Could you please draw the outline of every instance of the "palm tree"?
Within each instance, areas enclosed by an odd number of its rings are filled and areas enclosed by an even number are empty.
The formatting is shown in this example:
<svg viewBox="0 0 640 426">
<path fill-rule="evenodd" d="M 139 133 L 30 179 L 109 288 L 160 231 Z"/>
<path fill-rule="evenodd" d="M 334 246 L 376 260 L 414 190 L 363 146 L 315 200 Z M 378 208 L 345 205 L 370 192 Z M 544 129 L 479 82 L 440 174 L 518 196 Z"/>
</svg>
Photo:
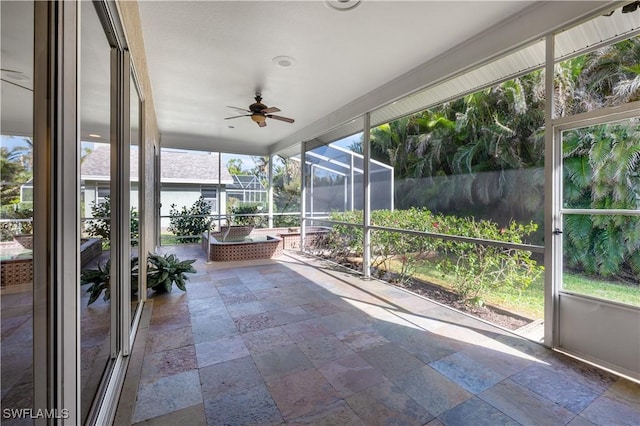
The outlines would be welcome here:
<svg viewBox="0 0 640 426">
<path fill-rule="evenodd" d="M 591 54 L 584 56 L 584 66 L 577 79 L 584 92 L 594 99 L 594 103 L 599 107 L 606 106 L 614 106 L 640 99 L 640 37 L 635 37 L 600 49 Z"/>
<path fill-rule="evenodd" d="M 564 179 L 563 198 L 565 207 L 599 209 L 640 209 L 640 119 L 633 119 L 625 122 L 606 124 L 573 130 L 563 135 Z M 613 277 L 636 284 L 640 283 L 640 219 L 632 216 L 614 215 L 567 215 L 566 219 L 565 262 L 569 268 L 605 277 Z"/>
</svg>

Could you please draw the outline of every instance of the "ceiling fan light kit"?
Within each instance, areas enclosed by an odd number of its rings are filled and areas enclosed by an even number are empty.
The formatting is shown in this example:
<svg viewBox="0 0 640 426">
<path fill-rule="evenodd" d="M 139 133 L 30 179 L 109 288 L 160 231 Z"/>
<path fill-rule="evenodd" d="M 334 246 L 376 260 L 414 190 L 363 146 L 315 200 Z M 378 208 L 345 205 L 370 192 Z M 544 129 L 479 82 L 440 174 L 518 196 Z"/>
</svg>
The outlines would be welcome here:
<svg viewBox="0 0 640 426">
<path fill-rule="evenodd" d="M 238 116 L 227 117 L 224 119 L 233 119 L 247 116 L 251 118 L 251 120 L 257 123 L 259 127 L 267 127 L 266 119 L 269 118 L 290 123 L 294 123 L 294 119 L 286 117 L 274 115 L 272 113 L 281 111 L 276 107 L 269 107 L 262 103 L 262 98 L 260 93 L 257 93 L 255 97 L 255 103 L 251 104 L 248 109 L 230 106 L 228 107 L 247 114 L 238 115 Z"/>
<path fill-rule="evenodd" d="M 347 11 L 351 10 L 356 7 L 360 4 L 360 0 L 325 0 L 325 4 L 332 9 L 339 11 Z"/>
<path fill-rule="evenodd" d="M 289 68 L 294 66 L 296 62 L 295 58 L 288 56 L 277 56 L 272 59 L 272 61 L 277 67 L 282 68 Z"/>
</svg>

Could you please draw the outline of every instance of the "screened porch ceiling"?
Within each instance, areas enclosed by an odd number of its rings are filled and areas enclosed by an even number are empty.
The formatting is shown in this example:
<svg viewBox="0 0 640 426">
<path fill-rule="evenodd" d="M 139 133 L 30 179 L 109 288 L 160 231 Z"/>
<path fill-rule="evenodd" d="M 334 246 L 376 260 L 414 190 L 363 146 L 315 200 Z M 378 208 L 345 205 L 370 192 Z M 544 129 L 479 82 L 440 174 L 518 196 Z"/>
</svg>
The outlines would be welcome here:
<svg viewBox="0 0 640 426">
<path fill-rule="evenodd" d="M 539 66 L 544 60 L 544 34 L 565 30 L 557 39 L 557 58 L 565 58 L 584 48 L 611 41 L 638 30 L 640 10 L 622 15 L 619 8 L 629 2 L 583 1 L 390 1 L 362 0 L 352 9 L 344 12 L 333 8 L 351 5 L 351 0 L 311 0 L 307 1 L 139 1 L 139 10 L 153 97 L 163 147 L 259 155 L 277 154 L 289 156 L 298 154 L 300 141 L 330 142 L 362 130 L 362 114 L 371 111 L 371 123 L 376 125 Z M 29 2 L 2 2 L 2 33 L 3 69 L 17 70 L 21 81 L 12 81 L 3 71 L 1 133 L 31 136 L 33 33 Z M 83 105 L 81 128 L 89 133 L 108 134 L 108 123 L 99 120 L 109 116 L 108 109 L 108 83 L 99 70 L 108 69 L 108 55 L 97 56 L 92 53 L 104 50 L 105 40 L 98 40 L 99 32 L 88 30 L 99 23 L 83 25 L 83 55 L 91 55 L 83 64 L 81 96 L 91 96 Z M 293 124 L 267 119 L 268 127 L 260 128 L 248 117 L 224 120 L 239 113 L 227 106 L 248 108 L 256 92 L 261 92 L 266 105 L 281 108 L 280 115 L 296 119 Z M 295 64 L 287 68 L 279 67 L 273 59 L 285 55 Z M 571 27 L 596 15 L 598 22 Z M 611 16 L 602 16 L 617 8 Z"/>
<path fill-rule="evenodd" d="M 386 106 L 371 116 L 378 123 L 411 112 L 464 91 L 540 65 L 544 59 L 543 35 L 550 31 L 564 29 L 594 14 L 606 13 L 629 2 L 433 1 L 383 1 L 363 0 L 350 11 L 339 11 L 322 1 L 153 2 L 143 1 L 139 5 L 155 105 L 163 146 L 259 155 L 275 153 L 287 156 L 299 154 L 299 142 L 317 139 L 322 142 L 335 140 L 361 128 L 361 120 L 348 123 L 365 112 Z M 611 16 L 606 30 L 592 25 L 558 39 L 558 55 L 565 56 L 586 45 L 593 45 L 618 34 L 619 20 L 636 19 L 618 11 Z M 268 127 L 260 128 L 247 117 L 224 120 L 239 113 L 226 106 L 247 108 L 256 92 L 262 92 L 264 105 L 280 107 L 279 115 L 295 118 L 294 124 L 267 119 Z M 504 54 L 515 48 L 529 45 L 529 49 L 496 65 L 484 67 L 479 73 L 467 73 L 465 81 L 420 91 Z M 291 56 L 296 64 L 288 68 L 279 67 L 272 61 L 279 56 Z"/>
</svg>

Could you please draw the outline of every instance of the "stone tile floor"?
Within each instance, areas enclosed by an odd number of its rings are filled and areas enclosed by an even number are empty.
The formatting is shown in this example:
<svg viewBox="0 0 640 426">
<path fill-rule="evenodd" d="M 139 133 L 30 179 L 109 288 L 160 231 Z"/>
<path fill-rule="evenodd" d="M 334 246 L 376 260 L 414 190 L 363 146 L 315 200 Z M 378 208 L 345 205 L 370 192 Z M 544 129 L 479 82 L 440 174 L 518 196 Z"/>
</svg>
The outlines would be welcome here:
<svg viewBox="0 0 640 426">
<path fill-rule="evenodd" d="M 586 365 L 510 333 L 378 281 L 367 281 L 324 262 L 288 253 L 276 260 L 205 264 L 203 259 L 195 264 L 198 273 L 191 276 L 187 291 L 153 297 L 146 305 L 120 403 L 115 424 L 158 425 L 399 425 L 640 425 L 640 385 Z M 204 258 L 198 247 L 192 246 L 172 249 L 180 258 Z"/>
</svg>

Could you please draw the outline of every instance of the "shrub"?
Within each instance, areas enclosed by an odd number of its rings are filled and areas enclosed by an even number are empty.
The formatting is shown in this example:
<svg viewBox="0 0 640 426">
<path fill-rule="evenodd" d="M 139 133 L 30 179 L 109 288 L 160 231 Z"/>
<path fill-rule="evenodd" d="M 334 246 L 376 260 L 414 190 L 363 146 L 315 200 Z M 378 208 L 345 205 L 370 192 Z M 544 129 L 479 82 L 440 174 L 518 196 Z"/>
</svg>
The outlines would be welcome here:
<svg viewBox="0 0 640 426">
<path fill-rule="evenodd" d="M 24 203 L 19 203 L 2 206 L 0 212 L 0 217 L 4 219 L 33 219 L 33 202 L 26 202 Z M 0 224 L 0 241 L 11 241 L 14 235 L 23 234 L 33 234 L 33 224 L 32 220 L 27 222 L 7 222 Z"/>
<path fill-rule="evenodd" d="M 257 216 L 252 216 L 258 213 L 259 204 L 253 203 L 244 203 L 229 207 L 230 213 L 234 215 L 232 221 L 234 225 L 247 226 L 257 226 L 260 218 Z"/>
<path fill-rule="evenodd" d="M 357 257 L 362 256 L 363 250 L 362 246 L 363 236 L 362 228 L 345 224 L 334 224 L 331 231 L 327 236 L 327 247 L 329 255 L 340 260 L 345 260 L 349 257 Z M 354 225 L 362 224 L 363 219 L 363 215 L 362 211 L 351 211 L 342 213 L 333 213 L 329 216 L 331 220 L 356 224 Z"/>
<path fill-rule="evenodd" d="M 179 211 L 174 203 L 171 205 L 170 214 L 170 225 L 167 229 L 175 235 L 180 237 L 181 242 L 186 243 L 191 243 L 198 242 L 201 234 L 207 230 L 209 223 L 209 218 L 212 208 L 211 204 L 205 201 L 203 196 L 200 196 L 198 200 L 189 208 L 183 206 Z"/>
<path fill-rule="evenodd" d="M 530 252 L 482 244 L 461 242 L 391 231 L 373 230 L 371 240 L 372 266 L 386 271 L 392 269 L 391 262 L 399 263 L 398 280 L 407 281 L 421 262 L 433 262 L 444 276 L 452 280 L 451 285 L 464 300 L 481 303 L 484 294 L 494 288 L 501 286 L 510 286 L 522 291 L 541 274 L 542 268 L 532 259 Z M 435 215 L 427 209 L 413 209 L 392 211 L 380 210 L 372 212 L 371 221 L 373 225 L 401 229 L 444 234 L 505 242 L 523 243 L 526 237 L 535 233 L 537 225 L 532 223 L 525 225 L 512 221 L 507 228 L 490 221 L 478 221 L 470 217 L 462 218 L 454 216 Z M 350 256 L 362 256 L 362 228 L 336 223 L 328 237 L 330 255 L 338 259 L 343 259 Z M 331 220 L 362 224 L 362 212 L 332 213 Z"/>
<path fill-rule="evenodd" d="M 105 196 L 104 202 L 100 203 L 93 202 L 91 208 L 92 218 L 87 221 L 87 226 L 86 230 L 89 235 L 93 237 L 101 237 L 106 245 L 110 245 L 110 221 L 111 217 L 110 196 Z M 139 239 L 139 218 L 137 210 L 131 206 L 130 213 L 130 222 L 131 244 L 133 246 L 137 246 Z"/>
<path fill-rule="evenodd" d="M 442 255 L 437 266 L 443 274 L 453 276 L 453 287 L 464 300 L 479 304 L 483 304 L 483 296 L 492 289 L 503 287 L 511 287 L 521 291 L 527 288 L 542 272 L 542 268 L 531 257 L 531 252 L 476 243 L 471 243 L 452 241 L 442 241 L 439 248 Z M 537 224 L 532 222 L 526 225 L 520 224 L 512 221 L 508 227 L 499 227 L 496 223 L 486 220 L 476 221 L 472 218 L 460 218 L 452 216 L 441 216 L 443 232 L 457 235 L 505 242 L 522 243 L 523 237 L 533 234 L 537 229 Z"/>
<path fill-rule="evenodd" d="M 274 223 L 274 227 L 300 227 L 300 215 L 279 215 L 274 217 L 273 221 Z"/>
</svg>

